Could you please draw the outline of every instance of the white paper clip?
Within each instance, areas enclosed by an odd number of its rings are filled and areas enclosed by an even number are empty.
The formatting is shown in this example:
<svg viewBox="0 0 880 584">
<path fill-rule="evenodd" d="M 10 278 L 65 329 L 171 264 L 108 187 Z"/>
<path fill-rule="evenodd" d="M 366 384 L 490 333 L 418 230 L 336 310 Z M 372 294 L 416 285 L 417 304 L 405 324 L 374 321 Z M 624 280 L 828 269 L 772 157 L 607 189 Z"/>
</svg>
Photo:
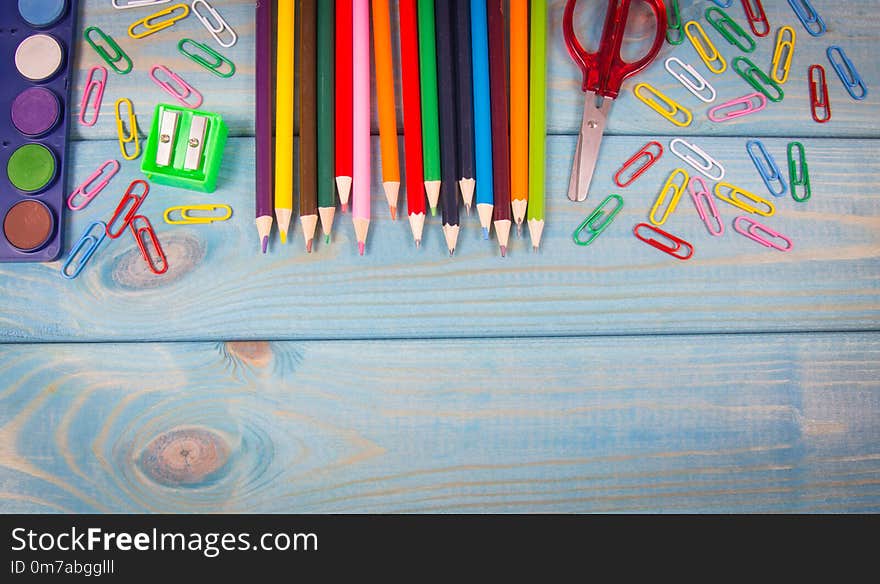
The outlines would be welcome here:
<svg viewBox="0 0 880 584">
<path fill-rule="evenodd" d="M 689 91 L 699 99 L 705 103 L 712 103 L 716 98 L 716 92 L 712 85 L 695 69 L 690 65 L 685 63 L 676 57 L 670 57 L 665 62 L 665 67 L 667 71 Z M 681 72 L 674 70 L 670 63 L 676 63 L 682 70 Z M 709 96 L 703 96 L 703 91 L 709 91 Z"/>
<path fill-rule="evenodd" d="M 112 6 L 116 9 L 122 9 L 139 8 L 162 4 L 170 2 L 172 0 L 112 0 Z"/>
<path fill-rule="evenodd" d="M 725 175 L 725 168 L 716 160 L 699 147 L 680 138 L 675 138 L 670 143 L 669 148 L 672 153 L 713 181 L 719 181 L 723 179 Z M 681 144 L 692 151 L 683 153 L 676 150 L 676 144 Z M 712 168 L 717 168 L 721 174 L 711 174 Z M 692 156 L 691 152 L 699 157 L 698 159 Z"/>
<path fill-rule="evenodd" d="M 191 11 L 196 17 L 205 27 L 221 47 L 228 48 L 232 47 L 237 41 L 237 35 L 234 30 L 230 27 L 216 9 L 205 0 L 193 0 L 191 7 Z M 203 5 L 208 14 L 207 16 L 200 13 L 197 8 L 198 5 Z M 222 40 L 221 35 L 228 30 L 229 41 Z"/>
</svg>

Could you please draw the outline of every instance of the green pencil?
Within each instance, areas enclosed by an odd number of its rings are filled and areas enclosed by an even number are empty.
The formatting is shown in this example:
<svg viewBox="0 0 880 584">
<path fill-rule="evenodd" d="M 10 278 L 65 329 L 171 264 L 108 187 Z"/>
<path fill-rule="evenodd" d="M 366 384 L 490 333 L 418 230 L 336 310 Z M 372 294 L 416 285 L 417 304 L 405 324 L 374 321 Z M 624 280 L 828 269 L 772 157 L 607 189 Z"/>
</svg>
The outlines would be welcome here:
<svg viewBox="0 0 880 584">
<path fill-rule="evenodd" d="M 317 3 L 317 161 L 317 191 L 320 220 L 326 243 L 329 243 L 337 204 L 335 180 L 334 125 L 334 78 L 335 74 L 334 37 L 335 22 L 334 17 L 334 3 L 328 0 L 322 0 Z"/>
<path fill-rule="evenodd" d="M 441 180 L 437 71 L 435 33 L 435 0 L 418 0 L 418 26 L 422 121 L 424 170 L 425 187 L 432 216 L 436 215 L 440 192 Z"/>
<path fill-rule="evenodd" d="M 544 226 L 545 210 L 545 174 L 546 92 L 546 50 L 547 4 L 546 0 L 531 0 L 531 12 L 532 16 L 530 54 L 530 93 L 529 100 L 530 106 L 529 129 L 529 193 L 527 218 L 534 252 L 539 249 Z"/>
</svg>

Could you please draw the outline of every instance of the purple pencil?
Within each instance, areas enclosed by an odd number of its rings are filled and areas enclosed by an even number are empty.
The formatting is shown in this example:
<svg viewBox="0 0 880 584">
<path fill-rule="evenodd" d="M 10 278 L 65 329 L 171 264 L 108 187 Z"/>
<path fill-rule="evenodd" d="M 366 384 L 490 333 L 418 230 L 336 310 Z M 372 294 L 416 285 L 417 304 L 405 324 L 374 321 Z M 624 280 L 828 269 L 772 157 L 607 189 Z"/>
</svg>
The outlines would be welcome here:
<svg viewBox="0 0 880 584">
<path fill-rule="evenodd" d="M 273 84 L 273 19 L 275 8 L 275 0 L 258 0 L 256 4 L 256 79 L 255 83 L 256 111 L 256 223 L 263 253 L 267 252 L 268 242 L 273 223 L 273 147 L 272 124 L 274 89 Z"/>
</svg>

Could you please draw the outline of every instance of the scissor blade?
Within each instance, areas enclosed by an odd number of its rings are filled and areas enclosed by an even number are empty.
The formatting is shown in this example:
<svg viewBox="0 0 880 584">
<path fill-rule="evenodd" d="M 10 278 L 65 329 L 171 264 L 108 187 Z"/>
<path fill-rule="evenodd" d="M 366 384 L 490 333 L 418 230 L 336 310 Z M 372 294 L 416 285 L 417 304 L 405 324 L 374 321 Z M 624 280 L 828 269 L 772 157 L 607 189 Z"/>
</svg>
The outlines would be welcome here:
<svg viewBox="0 0 880 584">
<path fill-rule="evenodd" d="M 574 158 L 568 193 L 568 198 L 573 201 L 584 201 L 587 197 L 597 161 L 606 122 L 613 99 L 605 97 L 597 97 L 596 93 L 587 91 L 585 95 L 584 114 Z"/>
</svg>

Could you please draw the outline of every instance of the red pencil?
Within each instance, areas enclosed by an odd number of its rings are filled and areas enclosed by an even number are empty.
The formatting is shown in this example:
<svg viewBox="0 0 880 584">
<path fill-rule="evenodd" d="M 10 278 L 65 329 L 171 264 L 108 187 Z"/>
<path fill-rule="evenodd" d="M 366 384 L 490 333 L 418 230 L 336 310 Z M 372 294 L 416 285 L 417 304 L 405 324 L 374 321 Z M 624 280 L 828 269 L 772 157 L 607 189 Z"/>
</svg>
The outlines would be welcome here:
<svg viewBox="0 0 880 584">
<path fill-rule="evenodd" d="M 424 189 L 421 119 L 421 107 L 418 42 L 417 13 L 416 0 L 400 0 L 399 7 L 402 85 L 404 128 L 405 172 L 408 215 L 415 243 L 418 248 L 421 242 L 426 210 L 426 195 Z"/>
<path fill-rule="evenodd" d="M 511 221 L 510 165 L 507 62 L 507 50 L 506 46 L 504 4 L 503 0 L 489 0 L 487 17 L 488 21 L 489 61 L 491 96 L 491 122 L 493 139 L 494 189 L 494 226 L 502 257 L 506 255 Z"/>
<path fill-rule="evenodd" d="M 335 102 L 335 178 L 342 210 L 346 213 L 351 192 L 353 141 L 352 129 L 353 103 L 353 76 L 352 63 L 353 21 L 351 0 L 337 0 L 336 5 Z"/>
</svg>

